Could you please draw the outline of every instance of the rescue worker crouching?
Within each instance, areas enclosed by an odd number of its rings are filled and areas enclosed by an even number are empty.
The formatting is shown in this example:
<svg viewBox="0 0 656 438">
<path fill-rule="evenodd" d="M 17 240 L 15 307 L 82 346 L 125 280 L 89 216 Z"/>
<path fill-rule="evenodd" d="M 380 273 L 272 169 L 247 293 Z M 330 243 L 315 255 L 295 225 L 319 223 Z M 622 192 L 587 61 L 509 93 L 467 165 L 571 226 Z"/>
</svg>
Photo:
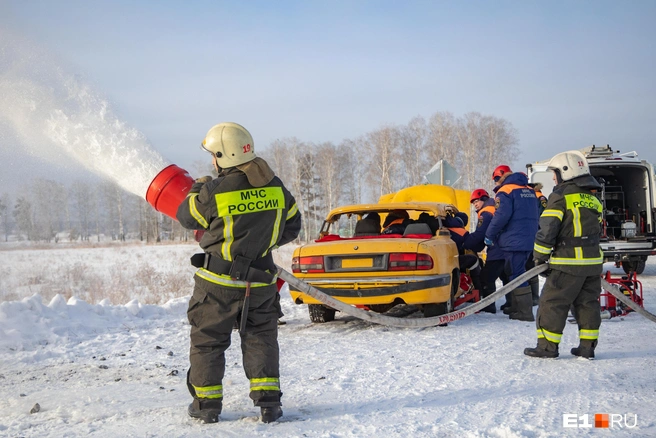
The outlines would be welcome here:
<svg viewBox="0 0 656 438">
<path fill-rule="evenodd" d="M 523 354 L 534 357 L 554 358 L 559 356 L 559 345 L 567 319 L 568 311 L 573 304 L 575 318 L 579 326 L 579 346 L 571 350 L 572 355 L 593 359 L 601 323 L 599 298 L 601 290 L 601 275 L 603 268 L 603 253 L 600 248 L 599 241 L 601 230 L 602 204 L 591 191 L 601 189 L 599 183 L 591 176 L 586 158 L 578 151 L 569 151 L 553 156 L 547 167 L 554 172 L 555 187 L 548 200 L 547 206 L 540 219 L 540 227 L 535 240 L 533 255 L 537 266 L 548 262 L 550 271 L 540 296 L 536 325 L 538 339 L 536 348 L 526 348 Z"/>
<path fill-rule="evenodd" d="M 458 250 L 459 255 L 458 259 L 460 272 L 463 273 L 467 272 L 471 279 L 475 289 L 481 291 L 481 265 L 479 261 L 478 255 L 470 251 L 464 250 L 464 244 L 470 234 L 466 229 L 469 219 L 467 214 L 463 212 L 458 212 L 454 214 L 448 214 L 444 220 L 444 225 L 449 231 L 451 240 L 455 243 Z"/>
<path fill-rule="evenodd" d="M 460 255 L 464 254 L 463 246 L 465 239 L 469 233 L 465 228 L 465 225 L 462 217 L 455 215 L 448 214 L 444 220 L 444 225 L 449 231 L 451 239 L 456 243 L 457 248 Z"/>
<path fill-rule="evenodd" d="M 494 190 L 496 194 L 495 201 L 496 210 L 486 232 L 485 242 L 488 247 L 498 245 L 505 255 L 506 269 L 510 272 L 507 281 L 511 281 L 526 272 L 525 266 L 532 252 L 532 246 L 538 227 L 539 216 L 535 191 L 528 186 L 528 180 L 526 175 L 522 173 L 512 173 L 507 166 L 499 166 L 492 176 L 497 185 Z M 510 319 L 525 321 L 534 321 L 531 292 L 528 282 L 524 282 L 512 291 Z"/>
<path fill-rule="evenodd" d="M 495 209 L 494 204 L 494 200 L 485 189 L 480 188 L 473 191 L 470 197 L 470 202 L 474 207 L 478 216 L 478 222 L 475 230 L 466 236 L 463 245 L 463 249 L 478 253 L 484 250 L 486 246 L 484 242 L 487 229 L 494 215 Z M 496 291 L 495 281 L 503 271 L 505 264 L 505 258 L 503 252 L 496 246 L 487 247 L 486 262 L 482 268 L 480 275 L 480 286 L 479 291 L 482 299 Z M 495 314 L 497 310 L 495 302 L 490 304 L 480 311 Z"/>
<path fill-rule="evenodd" d="M 245 330 L 240 332 L 244 371 L 250 382 L 250 397 L 261 410 L 262 422 L 272 422 L 282 416 L 279 365 L 279 356 L 277 319 L 280 312 L 272 250 L 295 239 L 301 229 L 301 217 L 294 198 L 264 160 L 255 155 L 252 136 L 244 127 L 235 123 L 221 123 L 211 128 L 202 143 L 202 148 L 212 154 L 213 165 L 219 173 L 218 178 L 205 177 L 199 178 L 177 210 L 177 218 L 184 228 L 205 231 L 199 243 L 204 252 L 194 265 L 199 267 L 195 275 L 195 285 L 187 313 L 191 325 L 190 342 L 190 366 L 187 376 L 187 384 L 193 399 L 187 414 L 206 423 L 218 422 L 222 408 L 225 350 L 230 346 L 233 323 L 244 318 Z M 245 301 L 250 303 L 245 309 Z"/>
</svg>

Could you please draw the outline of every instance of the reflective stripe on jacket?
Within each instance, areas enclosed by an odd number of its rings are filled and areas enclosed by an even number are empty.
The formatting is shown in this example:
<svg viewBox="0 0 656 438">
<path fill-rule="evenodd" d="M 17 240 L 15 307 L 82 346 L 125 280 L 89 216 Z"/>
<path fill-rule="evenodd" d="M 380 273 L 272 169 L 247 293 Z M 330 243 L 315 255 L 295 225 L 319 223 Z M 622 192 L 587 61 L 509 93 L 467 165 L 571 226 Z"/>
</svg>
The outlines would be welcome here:
<svg viewBox="0 0 656 438">
<path fill-rule="evenodd" d="M 187 197 L 178 208 L 177 217 L 182 226 L 188 229 L 201 229 L 206 230 L 199 244 L 205 252 L 228 261 L 234 261 L 236 256 L 242 256 L 254 260 L 264 257 L 274 248 L 285 244 L 296 238 L 301 229 L 301 217 L 294 198 L 284 186 L 280 179 L 275 176 L 265 187 L 253 187 L 243 172 L 236 168 L 225 169 L 220 177 L 205 184 L 194 184 Z M 245 282 L 235 281 L 223 273 L 214 274 L 201 268 L 196 274 L 208 281 L 230 287 L 245 287 Z"/>
<path fill-rule="evenodd" d="M 603 261 L 603 254 L 599 245 L 599 238 L 601 229 L 602 205 L 595 195 L 587 188 L 579 186 L 577 182 L 584 184 L 590 179 L 582 177 L 557 185 L 548 200 L 547 207 L 540 217 L 540 227 L 534 243 L 534 258 L 549 261 L 551 267 L 575 275 L 591 276 L 601 274 Z"/>
</svg>

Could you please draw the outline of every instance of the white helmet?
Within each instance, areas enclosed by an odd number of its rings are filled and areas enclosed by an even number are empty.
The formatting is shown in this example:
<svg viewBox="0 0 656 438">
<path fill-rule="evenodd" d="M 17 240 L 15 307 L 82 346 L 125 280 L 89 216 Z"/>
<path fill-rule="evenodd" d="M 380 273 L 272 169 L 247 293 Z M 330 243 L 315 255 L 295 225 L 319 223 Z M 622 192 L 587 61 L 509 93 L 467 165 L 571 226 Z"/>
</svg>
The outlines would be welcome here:
<svg viewBox="0 0 656 438">
<path fill-rule="evenodd" d="M 557 170 L 561 181 L 566 181 L 571 180 L 577 177 L 590 174 L 588 163 L 584 155 L 580 151 L 572 150 L 555 155 L 548 163 L 548 169 L 553 170 Z"/>
<path fill-rule="evenodd" d="M 227 168 L 237 166 L 249 162 L 256 158 L 254 151 L 254 143 L 251 134 L 242 126 L 236 123 L 229 122 L 225 122 L 213 126 L 208 132 L 201 145 L 203 149 L 207 150 L 215 156 L 218 166 L 222 168 Z"/>
</svg>

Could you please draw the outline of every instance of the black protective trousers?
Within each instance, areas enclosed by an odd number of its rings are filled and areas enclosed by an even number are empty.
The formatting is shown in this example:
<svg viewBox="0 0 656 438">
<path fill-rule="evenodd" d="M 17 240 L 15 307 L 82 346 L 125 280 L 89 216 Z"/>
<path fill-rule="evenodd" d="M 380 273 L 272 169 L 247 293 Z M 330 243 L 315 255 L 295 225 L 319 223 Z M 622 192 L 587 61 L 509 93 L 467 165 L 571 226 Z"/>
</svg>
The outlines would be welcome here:
<svg viewBox="0 0 656 438">
<path fill-rule="evenodd" d="M 599 297 L 601 292 L 601 279 L 600 275 L 586 276 L 579 276 L 566 273 L 557 269 L 553 269 L 547 278 L 540 296 L 536 319 L 536 324 L 538 331 L 542 328 L 553 333 L 562 334 L 567 321 L 567 317 L 570 306 L 573 306 L 574 315 L 581 330 L 598 330 L 601 324 Z"/>
<path fill-rule="evenodd" d="M 196 276 L 194 292 L 190 300 L 187 315 L 191 325 L 190 344 L 190 368 L 188 374 L 188 387 L 199 408 L 204 409 L 208 408 L 221 409 L 222 397 L 206 398 L 197 394 L 195 388 L 209 388 L 223 392 L 222 383 L 225 371 L 225 352 L 230 345 L 233 328 L 240 321 L 245 295 L 245 288 L 226 287 L 209 282 Z M 241 337 L 243 364 L 246 376 L 251 382 L 251 388 L 254 388 L 253 379 L 279 379 L 279 348 L 277 339 L 278 331 L 277 321 L 280 310 L 277 288 L 274 284 L 266 287 L 250 287 L 250 301 L 245 332 Z M 279 406 L 281 394 L 277 381 L 278 389 L 268 390 L 251 389 L 250 396 L 256 406 Z"/>
</svg>

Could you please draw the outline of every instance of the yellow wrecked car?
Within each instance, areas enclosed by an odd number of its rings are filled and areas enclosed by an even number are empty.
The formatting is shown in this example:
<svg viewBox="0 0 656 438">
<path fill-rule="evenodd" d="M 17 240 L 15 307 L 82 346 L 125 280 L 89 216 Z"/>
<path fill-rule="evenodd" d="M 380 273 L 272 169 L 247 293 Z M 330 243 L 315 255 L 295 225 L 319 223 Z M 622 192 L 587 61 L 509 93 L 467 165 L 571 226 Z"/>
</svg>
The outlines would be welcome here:
<svg viewBox="0 0 656 438">
<path fill-rule="evenodd" d="M 398 203 L 350 205 L 334 209 L 328 215 L 321 229 L 319 239 L 299 247 L 293 252 L 292 271 L 295 276 L 340 301 L 375 312 L 384 312 L 399 304 L 418 305 L 426 318 L 449 313 L 458 294 L 460 277 L 458 251 L 443 223 L 445 217 L 458 211 L 453 205 L 433 202 L 406 202 Z M 334 320 L 336 310 L 322 304 L 315 299 L 293 288 L 290 292 L 294 302 L 298 304 L 308 304 L 311 322 L 326 322 Z"/>
</svg>

